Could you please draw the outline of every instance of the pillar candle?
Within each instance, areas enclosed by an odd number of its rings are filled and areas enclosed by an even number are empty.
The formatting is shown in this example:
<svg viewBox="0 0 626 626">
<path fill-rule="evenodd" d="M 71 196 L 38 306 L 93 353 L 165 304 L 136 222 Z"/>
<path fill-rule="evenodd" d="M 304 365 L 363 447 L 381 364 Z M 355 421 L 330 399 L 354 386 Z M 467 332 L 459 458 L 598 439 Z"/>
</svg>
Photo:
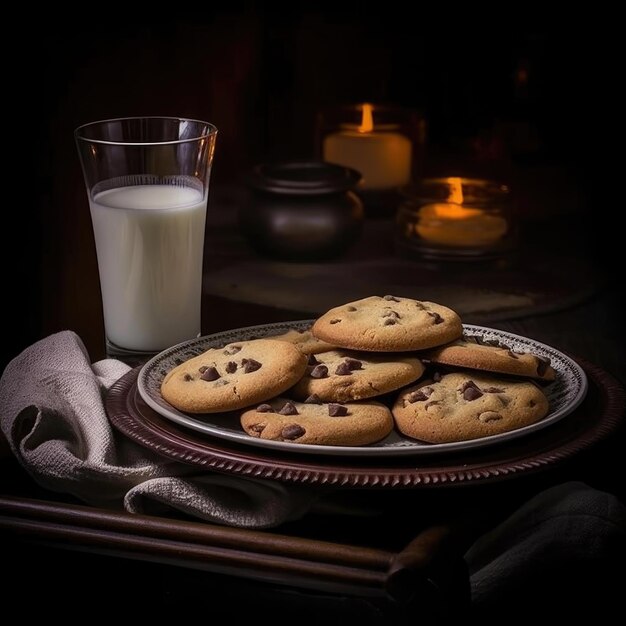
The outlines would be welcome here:
<svg viewBox="0 0 626 626">
<path fill-rule="evenodd" d="M 374 127 L 371 104 L 363 104 L 362 125 L 345 125 L 339 130 L 325 137 L 323 143 L 323 157 L 325 161 L 353 168 L 362 174 L 361 188 L 365 190 L 382 190 L 395 188 L 407 184 L 411 177 L 412 145 L 409 139 L 392 128 Z"/>
</svg>

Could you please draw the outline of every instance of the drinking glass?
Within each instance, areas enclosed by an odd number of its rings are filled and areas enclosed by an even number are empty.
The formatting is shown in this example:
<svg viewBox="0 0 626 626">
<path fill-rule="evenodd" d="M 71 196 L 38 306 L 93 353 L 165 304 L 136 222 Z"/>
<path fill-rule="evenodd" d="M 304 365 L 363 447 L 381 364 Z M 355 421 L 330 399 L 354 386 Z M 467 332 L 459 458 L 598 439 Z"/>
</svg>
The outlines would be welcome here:
<svg viewBox="0 0 626 626">
<path fill-rule="evenodd" d="M 129 117 L 88 123 L 76 129 L 75 136 L 87 191 L 95 240 L 101 289 L 107 356 L 118 357 L 149 355 L 199 335 L 201 331 L 201 301 L 204 240 L 208 191 L 217 130 L 211 123 L 198 120 L 170 117 Z"/>
</svg>

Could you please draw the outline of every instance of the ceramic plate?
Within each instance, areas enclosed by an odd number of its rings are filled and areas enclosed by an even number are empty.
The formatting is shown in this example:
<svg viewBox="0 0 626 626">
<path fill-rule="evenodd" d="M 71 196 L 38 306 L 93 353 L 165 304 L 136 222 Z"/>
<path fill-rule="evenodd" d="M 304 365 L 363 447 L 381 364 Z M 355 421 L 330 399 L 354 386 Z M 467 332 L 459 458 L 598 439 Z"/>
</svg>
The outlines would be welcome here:
<svg viewBox="0 0 626 626">
<path fill-rule="evenodd" d="M 196 415 L 181 413 L 162 398 L 160 391 L 161 382 L 169 370 L 185 361 L 202 353 L 210 348 L 219 347 L 232 342 L 272 336 L 293 329 L 304 329 L 309 327 L 313 320 L 294 321 L 241 328 L 205 336 L 179 344 L 165 350 L 154 357 L 143 366 L 139 373 L 137 384 L 139 393 L 145 402 L 162 416 L 178 424 L 210 436 L 224 439 L 246 445 L 302 454 L 342 455 L 357 457 L 423 455 L 461 451 L 489 446 L 521 437 L 549 426 L 569 415 L 583 400 L 587 390 L 587 378 L 582 368 L 571 358 L 552 347 L 525 337 L 494 329 L 471 325 L 464 325 L 465 334 L 471 336 L 480 335 L 486 340 L 496 340 L 507 345 L 514 351 L 529 352 L 548 357 L 556 373 L 556 380 L 544 388 L 550 402 L 550 411 L 544 419 L 534 424 L 508 432 L 483 438 L 443 444 L 428 444 L 411 439 L 395 431 L 378 443 L 365 446 L 326 446 L 264 440 L 248 436 L 240 426 L 236 414 L 208 414 Z"/>
</svg>

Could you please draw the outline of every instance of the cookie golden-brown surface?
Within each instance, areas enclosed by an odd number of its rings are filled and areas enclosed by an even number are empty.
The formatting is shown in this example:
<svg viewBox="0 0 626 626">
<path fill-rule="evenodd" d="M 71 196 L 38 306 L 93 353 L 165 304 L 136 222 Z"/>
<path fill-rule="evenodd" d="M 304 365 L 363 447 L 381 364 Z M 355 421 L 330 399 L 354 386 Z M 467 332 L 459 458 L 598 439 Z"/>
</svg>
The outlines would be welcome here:
<svg viewBox="0 0 626 626">
<path fill-rule="evenodd" d="M 425 368 L 419 359 L 412 355 L 383 353 L 359 352 L 347 350 L 334 350 L 310 356 L 306 372 L 290 391 L 289 395 L 302 400 L 315 393 L 324 401 L 337 402 L 346 402 L 376 397 L 398 389 L 419 379 Z"/>
<path fill-rule="evenodd" d="M 258 339 L 231 343 L 221 348 L 211 349 L 177 366 L 166 375 L 161 385 L 161 392 L 164 399 L 177 409 L 191 413 L 210 413 L 236 410 L 279 395 L 299 380 L 307 368 L 307 357 L 295 346 L 287 342 L 270 339 Z"/>
<path fill-rule="evenodd" d="M 304 444 L 357 446 L 374 443 L 382 439 L 390 433 L 393 427 L 393 421 L 390 410 L 382 404 L 375 402 L 351 403 L 347 404 L 323 403 L 314 397 L 305 403 L 282 398 L 276 398 L 255 408 L 244 411 L 239 419 L 243 428 L 250 436 L 264 439 Z"/>
<path fill-rule="evenodd" d="M 505 346 L 495 345 L 484 345 L 470 339 L 460 339 L 446 345 L 421 353 L 421 357 L 430 362 L 460 367 L 551 381 L 555 379 L 556 374 L 548 358 L 530 353 L 515 352 Z"/>
<path fill-rule="evenodd" d="M 446 374 L 436 381 L 425 380 L 402 391 L 391 408 L 397 428 L 407 436 L 430 443 L 446 443 L 473 439 L 499 434 L 532 424 L 545 417 L 549 409 L 548 398 L 533 382 L 505 380 L 494 376 L 465 371 Z"/>
<path fill-rule="evenodd" d="M 383 297 L 373 296 L 339 306 L 331 309 L 316 320 L 312 328 L 313 335 L 317 338 L 340 347 L 349 349 L 380 352 L 396 352 L 420 350 L 442 345 L 461 337 L 463 329 L 459 316 L 449 308 L 435 303 L 388 295 Z"/>
<path fill-rule="evenodd" d="M 305 354 L 315 354 L 333 349 L 337 347 L 314 337 L 310 329 L 300 330 L 291 329 L 278 335 L 274 335 L 270 338 L 279 340 L 286 341 L 295 345 Z"/>
</svg>

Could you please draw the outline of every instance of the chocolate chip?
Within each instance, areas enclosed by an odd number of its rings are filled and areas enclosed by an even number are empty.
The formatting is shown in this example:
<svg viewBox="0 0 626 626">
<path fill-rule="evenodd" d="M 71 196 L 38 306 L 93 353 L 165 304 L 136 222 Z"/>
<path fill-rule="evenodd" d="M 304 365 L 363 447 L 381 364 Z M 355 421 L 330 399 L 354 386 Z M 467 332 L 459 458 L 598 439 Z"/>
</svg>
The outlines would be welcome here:
<svg viewBox="0 0 626 626">
<path fill-rule="evenodd" d="M 496 387 L 486 387 L 488 388 L 483 388 L 482 391 L 486 393 L 504 393 L 504 390 Z"/>
<path fill-rule="evenodd" d="M 279 411 L 279 414 L 284 415 L 298 415 L 298 411 L 293 403 L 288 401 L 283 406 Z"/>
<path fill-rule="evenodd" d="M 356 359 L 355 359 L 348 357 L 345 359 L 345 363 L 349 366 L 351 370 L 358 370 L 362 369 L 362 362 Z"/>
<path fill-rule="evenodd" d="M 436 325 L 441 323 L 445 321 L 444 320 L 438 313 L 430 311 L 427 311 L 428 315 L 432 317 L 434 320 L 434 324 Z"/>
<path fill-rule="evenodd" d="M 258 406 L 257 405 L 256 411 L 264 413 L 269 412 L 274 412 L 273 407 L 270 405 L 265 403 Z"/>
<path fill-rule="evenodd" d="M 492 411 L 486 411 L 479 414 L 478 419 L 483 422 L 486 423 L 493 421 L 497 421 L 502 419 L 502 415 L 496 412 Z"/>
<path fill-rule="evenodd" d="M 466 380 L 459 388 L 458 391 L 462 393 L 463 392 L 468 388 L 472 387 L 477 388 L 477 386 L 474 381 L 470 380 Z"/>
<path fill-rule="evenodd" d="M 335 369 L 335 374 L 342 376 L 346 376 L 356 370 L 362 369 L 363 365 L 361 361 L 348 357 L 338 365 L 336 371 Z"/>
<path fill-rule="evenodd" d="M 234 373 L 237 369 L 237 363 L 233 361 L 231 361 L 227 363 L 225 367 L 225 371 L 228 373 Z"/>
<path fill-rule="evenodd" d="M 193 380 L 193 378 L 189 373 L 185 373 L 183 378 L 184 378 L 185 381 L 189 381 Z"/>
<path fill-rule="evenodd" d="M 434 372 L 432 378 L 434 382 L 440 382 L 442 379 L 442 374 L 439 372 Z"/>
<path fill-rule="evenodd" d="M 308 365 L 310 366 L 314 366 L 319 364 L 320 363 L 313 353 L 308 357 Z"/>
<path fill-rule="evenodd" d="M 298 328 L 297 333 L 302 334 L 306 333 L 307 331 L 307 329 L 299 329 Z"/>
<path fill-rule="evenodd" d="M 356 311 L 358 309 L 355 307 L 350 305 L 346 307 L 346 310 L 352 312 Z"/>
<path fill-rule="evenodd" d="M 348 363 L 344 361 L 345 362 L 342 362 L 337 366 L 335 370 L 335 374 L 338 375 L 343 376 L 352 374 L 352 370 Z"/>
<path fill-rule="evenodd" d="M 417 308 L 420 310 L 425 310 L 426 307 L 425 306 L 422 302 L 416 301 L 415 306 L 416 304 L 416 308 Z"/>
<path fill-rule="evenodd" d="M 198 371 L 202 374 L 206 371 L 208 366 L 203 366 L 199 367 Z"/>
<path fill-rule="evenodd" d="M 395 311 L 391 309 L 387 309 L 382 315 L 383 318 L 392 317 L 396 319 L 400 319 L 400 314 Z"/>
<path fill-rule="evenodd" d="M 212 366 L 210 366 L 205 369 L 200 378 L 205 381 L 214 381 L 220 378 L 220 375 L 216 368 Z"/>
<path fill-rule="evenodd" d="M 469 380 L 463 384 L 459 390 L 462 394 L 464 399 L 468 401 L 472 401 L 482 396 L 483 394 L 474 382 Z"/>
<path fill-rule="evenodd" d="M 344 416 L 348 414 L 348 409 L 346 406 L 336 403 L 328 403 L 328 414 L 333 417 Z"/>
<path fill-rule="evenodd" d="M 463 393 L 463 398 L 468 401 L 472 401 L 479 398 L 483 395 L 479 389 L 475 387 L 468 387 Z"/>
<path fill-rule="evenodd" d="M 307 431 L 301 426 L 297 424 L 292 424 L 287 426 L 282 429 L 281 434 L 282 438 L 288 440 L 294 440 L 299 438 L 303 436 Z"/>
<path fill-rule="evenodd" d="M 398 321 L 394 318 L 385 318 L 383 324 L 384 326 L 393 325 L 395 325 L 397 322 Z"/>
<path fill-rule="evenodd" d="M 420 401 L 425 401 L 431 396 L 434 391 L 432 387 L 423 387 L 413 392 L 412 392 L 406 396 L 406 400 L 410 403 L 414 403 Z"/>
<path fill-rule="evenodd" d="M 329 323 L 332 325 L 341 322 L 341 319 L 337 318 L 333 318 L 335 319 L 331 319 Z"/>
<path fill-rule="evenodd" d="M 306 398 L 304 402 L 307 404 L 322 404 L 322 401 L 320 397 L 316 394 L 311 394 Z"/>
<path fill-rule="evenodd" d="M 324 378 L 328 376 L 328 367 L 324 365 L 317 365 L 310 372 L 309 376 L 315 379 L 319 379 Z"/>
<path fill-rule="evenodd" d="M 250 426 L 250 430 L 251 430 L 256 433 L 262 433 L 266 426 L 266 424 L 265 424 L 257 423 L 259 424 L 254 424 Z"/>
<path fill-rule="evenodd" d="M 256 371 L 262 367 L 261 363 L 253 359 L 243 359 L 242 364 L 244 373 L 248 373 Z"/>
<path fill-rule="evenodd" d="M 389 301 L 400 302 L 400 300 L 395 297 L 391 295 L 387 295 L 383 296 L 383 299 Z"/>
<path fill-rule="evenodd" d="M 530 399 L 528 403 L 528 406 L 532 408 L 533 407 L 536 405 L 536 401 L 534 399 Z"/>
<path fill-rule="evenodd" d="M 543 377 L 546 373 L 549 366 L 551 362 L 549 358 L 535 354 L 535 358 L 537 362 L 537 376 Z"/>
<path fill-rule="evenodd" d="M 241 346 L 237 345 L 232 345 L 228 346 L 224 349 L 223 354 L 228 355 L 233 355 L 239 352 L 242 348 Z"/>
</svg>

